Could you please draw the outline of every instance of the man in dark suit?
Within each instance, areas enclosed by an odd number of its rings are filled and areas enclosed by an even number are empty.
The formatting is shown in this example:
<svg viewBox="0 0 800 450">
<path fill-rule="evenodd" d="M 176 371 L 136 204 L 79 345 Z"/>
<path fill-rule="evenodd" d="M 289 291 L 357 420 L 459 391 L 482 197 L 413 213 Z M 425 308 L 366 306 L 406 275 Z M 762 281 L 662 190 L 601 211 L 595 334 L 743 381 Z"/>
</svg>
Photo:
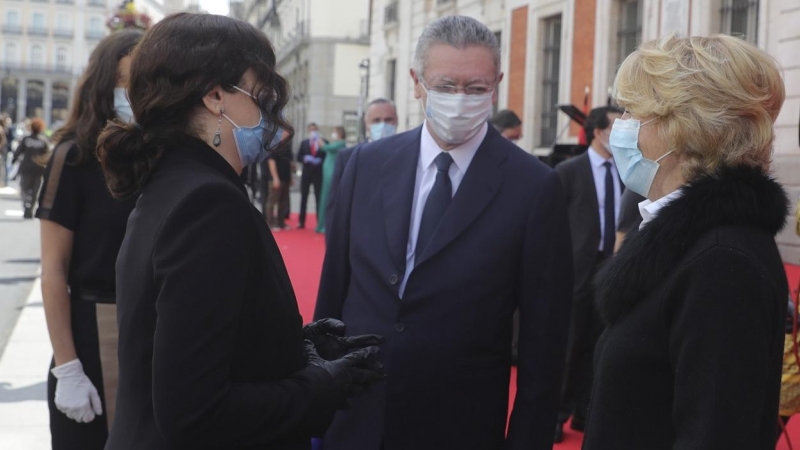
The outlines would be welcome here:
<svg viewBox="0 0 800 450">
<path fill-rule="evenodd" d="M 564 424 L 572 414 L 571 428 L 582 432 L 587 413 L 592 379 L 592 363 L 594 346 L 602 331 L 602 323 L 594 305 L 592 278 L 599 264 L 613 255 L 617 222 L 621 203 L 620 199 L 623 189 L 608 143 L 612 125 L 615 119 L 621 116 L 622 111 L 612 107 L 600 107 L 592 110 L 585 122 L 584 129 L 589 147 L 587 151 L 555 166 L 562 182 L 568 207 L 572 240 L 574 272 L 574 290 L 570 338 L 561 409 L 555 433 L 555 441 L 561 441 Z"/>
<path fill-rule="evenodd" d="M 552 447 L 570 311 L 572 270 L 568 220 L 560 182 L 556 173 L 500 135 L 488 122 L 501 78 L 499 46 L 493 33 L 476 19 L 460 16 L 446 16 L 431 23 L 419 39 L 412 74 L 415 94 L 426 113 L 425 123 L 414 130 L 366 144 L 353 152 L 342 178 L 328 242 L 315 316 L 340 318 L 347 322 L 347 333 L 378 333 L 387 339 L 379 356 L 387 371 L 387 380 L 335 418 L 324 439 L 326 450 L 467 449 L 500 449 L 548 450 Z M 506 438 L 513 312 L 519 306 L 521 327 L 517 392 Z"/>
<path fill-rule="evenodd" d="M 369 133 L 369 137 L 367 142 L 371 142 L 394 135 L 396 133 L 397 119 L 396 109 L 394 103 L 390 100 L 383 98 L 378 98 L 373 100 L 368 104 L 364 118 L 364 124 Z M 336 200 L 336 193 L 346 166 L 353 152 L 361 144 L 343 150 L 338 153 L 336 160 L 325 212 L 326 229 L 330 229 Z"/>
<path fill-rule="evenodd" d="M 325 153 L 319 150 L 325 142 L 320 135 L 316 124 L 312 122 L 307 125 L 308 138 L 302 141 L 299 148 L 297 156 L 297 161 L 303 164 L 301 180 L 301 201 L 298 224 L 299 229 L 305 228 L 305 223 L 307 207 L 307 202 L 311 188 L 313 185 L 315 199 L 316 211 L 317 216 L 319 215 L 321 195 L 322 179 L 322 164 L 325 157 Z"/>
</svg>

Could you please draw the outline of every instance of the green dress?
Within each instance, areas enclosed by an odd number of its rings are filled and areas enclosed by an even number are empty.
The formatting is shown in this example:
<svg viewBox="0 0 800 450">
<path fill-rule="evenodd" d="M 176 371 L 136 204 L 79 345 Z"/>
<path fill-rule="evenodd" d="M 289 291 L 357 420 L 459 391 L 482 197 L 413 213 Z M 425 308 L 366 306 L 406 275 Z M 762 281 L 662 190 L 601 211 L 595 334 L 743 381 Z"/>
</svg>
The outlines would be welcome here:
<svg viewBox="0 0 800 450">
<path fill-rule="evenodd" d="M 326 154 L 325 158 L 323 162 L 322 173 L 322 183 L 321 196 L 319 208 L 318 223 L 315 231 L 321 233 L 325 233 L 325 211 L 329 195 L 337 157 L 339 151 L 345 148 L 346 144 L 344 140 L 338 140 L 322 146 L 320 150 Z"/>
</svg>

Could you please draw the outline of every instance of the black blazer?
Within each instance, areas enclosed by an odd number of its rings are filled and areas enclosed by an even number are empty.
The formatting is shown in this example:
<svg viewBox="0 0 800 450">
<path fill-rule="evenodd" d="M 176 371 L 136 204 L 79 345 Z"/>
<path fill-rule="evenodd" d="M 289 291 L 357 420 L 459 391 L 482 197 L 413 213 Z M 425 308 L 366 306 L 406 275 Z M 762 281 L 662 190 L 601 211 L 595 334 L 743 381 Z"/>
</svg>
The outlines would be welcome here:
<svg viewBox="0 0 800 450">
<path fill-rule="evenodd" d="M 120 372 L 116 416 L 106 449 L 309 449 L 311 435 L 325 430 L 340 399 L 332 379 L 321 369 L 305 366 L 301 326 L 302 321 L 284 264 L 278 249 L 260 213 L 251 205 L 239 176 L 221 156 L 200 140 L 187 137 L 182 147 L 168 148 L 144 189 L 131 216 L 117 262 L 117 292 Z"/>
<path fill-rule="evenodd" d="M 318 149 L 316 156 L 317 157 L 322 159 L 318 165 L 304 163 L 305 156 L 311 155 L 310 139 L 304 139 L 301 143 L 297 153 L 297 161 L 303 164 L 303 175 L 306 175 L 307 171 L 309 175 L 314 174 L 319 174 L 321 177 L 322 169 L 322 164 L 327 154 Z"/>
<path fill-rule="evenodd" d="M 601 233 L 597 192 L 588 151 L 569 159 L 557 165 L 555 169 L 559 176 L 563 185 L 569 214 L 574 270 L 574 288 L 576 293 L 581 292 L 590 287 L 592 273 L 596 265 L 598 256 L 598 249 L 601 239 Z M 617 231 L 611 230 L 612 234 Z"/>
<path fill-rule="evenodd" d="M 683 195 L 662 208 L 656 218 L 623 245 L 619 253 L 605 265 L 596 278 L 598 307 L 608 325 L 596 348 L 594 385 L 583 450 L 654 449 L 775 449 L 788 288 L 784 268 L 773 236 L 783 227 L 789 205 L 780 185 L 755 168 L 722 168 L 715 176 L 704 176 L 683 189 Z"/>
<path fill-rule="evenodd" d="M 552 449 L 572 292 L 572 269 L 567 217 L 560 183 L 555 172 L 501 136 L 491 125 L 445 215 L 410 275 L 402 301 L 398 292 L 404 272 L 415 179 L 420 149 L 421 128 L 366 144 L 353 152 L 339 187 L 323 270 L 315 316 L 343 318 L 349 334 L 376 333 L 387 337 L 378 358 L 386 365 L 387 381 L 352 403 L 352 410 L 338 413 L 325 438 L 325 450 L 378 449 L 382 440 L 385 449 Z M 511 350 L 512 317 L 517 306 L 520 310 L 518 391 L 506 441 Z"/>
</svg>

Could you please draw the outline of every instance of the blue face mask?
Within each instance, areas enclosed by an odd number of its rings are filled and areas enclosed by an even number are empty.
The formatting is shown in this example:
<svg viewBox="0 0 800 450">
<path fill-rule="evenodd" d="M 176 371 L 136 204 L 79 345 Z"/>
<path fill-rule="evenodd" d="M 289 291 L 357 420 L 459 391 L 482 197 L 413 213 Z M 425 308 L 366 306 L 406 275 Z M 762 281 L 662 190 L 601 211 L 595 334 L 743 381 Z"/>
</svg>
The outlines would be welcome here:
<svg viewBox="0 0 800 450">
<path fill-rule="evenodd" d="M 127 97 L 127 93 L 125 88 L 114 88 L 114 112 L 119 120 L 126 123 L 131 124 L 135 123 L 134 117 L 130 103 Z"/>
<path fill-rule="evenodd" d="M 619 172 L 622 181 L 625 187 L 643 196 L 647 197 L 659 167 L 658 162 L 673 152 L 671 151 L 654 161 L 645 158 L 638 147 L 638 139 L 639 129 L 650 121 L 642 124 L 637 119 L 616 119 L 613 125 L 609 140 L 609 145 Z"/>
<path fill-rule="evenodd" d="M 370 135 L 372 140 L 375 141 L 386 137 L 393 136 L 396 132 L 396 126 L 385 122 L 378 122 L 370 125 Z"/>
<path fill-rule="evenodd" d="M 241 127 L 237 125 L 226 115 L 222 114 L 234 127 L 232 131 L 237 150 L 243 167 L 256 163 L 259 163 L 266 159 L 269 153 L 264 147 L 263 141 L 267 128 L 267 124 L 262 113 L 258 125 L 250 127 Z M 280 142 L 282 138 L 282 131 L 278 130 L 269 145 L 269 149 L 275 148 Z"/>
</svg>

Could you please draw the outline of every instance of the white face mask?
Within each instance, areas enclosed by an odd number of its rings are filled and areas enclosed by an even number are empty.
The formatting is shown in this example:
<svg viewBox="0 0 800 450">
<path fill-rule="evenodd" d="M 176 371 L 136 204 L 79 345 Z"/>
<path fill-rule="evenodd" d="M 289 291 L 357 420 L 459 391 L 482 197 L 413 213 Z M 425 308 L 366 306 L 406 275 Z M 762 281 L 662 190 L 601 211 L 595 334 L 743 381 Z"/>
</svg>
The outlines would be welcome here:
<svg viewBox="0 0 800 450">
<path fill-rule="evenodd" d="M 420 83 L 427 94 L 427 105 L 424 105 L 426 118 L 431 125 L 433 133 L 449 145 L 460 145 L 474 136 L 491 116 L 493 91 L 480 95 L 452 94 L 441 93 L 427 89 Z"/>
<path fill-rule="evenodd" d="M 127 97 L 126 88 L 114 88 L 114 111 L 118 119 L 123 122 L 131 124 L 134 123 L 134 117 L 130 103 Z"/>
</svg>

